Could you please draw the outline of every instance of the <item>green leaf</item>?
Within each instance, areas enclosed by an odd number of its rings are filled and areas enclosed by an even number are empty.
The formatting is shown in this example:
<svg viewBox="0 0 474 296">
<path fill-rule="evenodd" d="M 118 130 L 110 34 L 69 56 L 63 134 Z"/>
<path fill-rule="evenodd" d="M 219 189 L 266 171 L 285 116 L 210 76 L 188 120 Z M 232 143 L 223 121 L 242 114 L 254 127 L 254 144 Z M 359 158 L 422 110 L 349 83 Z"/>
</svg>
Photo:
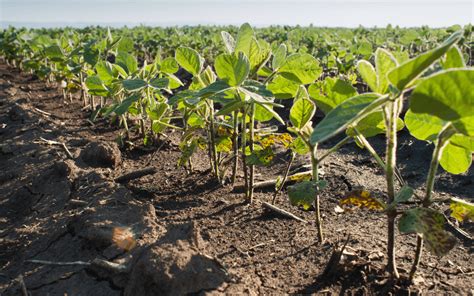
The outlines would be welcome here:
<svg viewBox="0 0 474 296">
<path fill-rule="evenodd" d="M 245 106 L 246 103 L 243 101 L 237 100 L 239 101 L 232 101 L 227 104 L 215 114 L 215 116 L 226 115 L 238 110 L 244 106 Z"/>
<path fill-rule="evenodd" d="M 230 137 L 220 137 L 216 139 L 216 151 L 218 152 L 222 152 L 229 153 L 232 151 L 233 145 L 232 141 Z"/>
<path fill-rule="evenodd" d="M 387 77 L 387 74 L 398 65 L 397 61 L 391 53 L 381 48 L 377 48 L 375 55 L 375 61 L 377 76 L 377 87 L 376 92 L 383 94 L 387 92 L 389 84 Z"/>
<path fill-rule="evenodd" d="M 94 76 L 90 76 L 86 78 L 85 83 L 89 94 L 97 96 L 107 96 L 109 92 L 103 83 L 103 81 L 99 78 L 100 77 L 96 75 Z"/>
<path fill-rule="evenodd" d="M 118 65 L 126 71 L 129 75 L 137 71 L 138 67 L 138 65 L 135 57 L 132 55 L 125 52 L 119 52 L 116 58 L 116 64 Z"/>
<path fill-rule="evenodd" d="M 474 137 L 470 137 L 460 134 L 454 134 L 450 139 L 450 143 L 457 146 L 462 147 L 472 152 L 474 152 Z"/>
<path fill-rule="evenodd" d="M 118 76 L 118 71 L 108 62 L 100 61 L 96 64 L 95 68 L 97 72 L 98 75 L 103 82 L 107 84 L 111 82 L 112 80 Z"/>
<path fill-rule="evenodd" d="M 177 72 L 179 69 L 179 65 L 175 58 L 171 57 L 168 57 L 161 62 L 161 69 L 160 67 L 161 72 L 169 74 L 173 74 Z"/>
<path fill-rule="evenodd" d="M 131 96 L 122 101 L 116 108 L 111 111 L 115 112 L 118 116 L 119 115 L 125 114 L 133 103 L 139 100 L 141 96 L 139 94 L 135 94 Z"/>
<path fill-rule="evenodd" d="M 122 83 L 123 87 L 128 91 L 138 91 L 146 87 L 147 86 L 147 82 L 141 79 L 126 79 L 128 80 L 123 80 Z"/>
<path fill-rule="evenodd" d="M 314 82 L 322 73 L 322 69 L 317 60 L 312 56 L 308 54 L 302 53 L 299 53 L 288 56 L 285 62 L 279 70 L 279 73 L 288 79 L 300 84 L 308 84 Z"/>
<path fill-rule="evenodd" d="M 326 187 L 327 183 L 322 180 L 318 182 L 312 181 L 304 181 L 288 187 L 288 194 L 291 204 L 295 206 L 302 206 L 306 211 L 310 208 L 314 202 L 318 193 L 319 192 Z"/>
<path fill-rule="evenodd" d="M 239 29 L 239 30 L 236 41 L 234 52 L 237 54 L 240 52 L 244 53 L 248 58 L 253 35 L 254 37 L 254 32 L 252 28 L 248 23 L 244 23 Z"/>
<path fill-rule="evenodd" d="M 410 103 L 410 108 L 413 113 L 420 113 L 433 115 L 443 120 L 452 122 L 455 127 L 459 132 L 470 136 L 474 136 L 474 69 L 459 69 L 440 72 L 424 80 L 416 87 L 411 96 Z"/>
<path fill-rule="evenodd" d="M 255 120 L 258 122 L 262 122 L 260 123 L 266 122 L 270 120 L 275 116 L 272 115 L 274 114 L 270 112 L 265 108 L 258 104 L 255 105 L 255 110 L 254 115 L 255 113 Z M 271 106 L 270 108 L 272 108 Z"/>
<path fill-rule="evenodd" d="M 375 70 L 371 63 L 367 61 L 363 60 L 362 60 L 357 63 L 357 69 L 362 78 L 369 87 L 374 92 L 378 89 L 377 84 L 377 75 Z"/>
<path fill-rule="evenodd" d="M 406 201 L 410 200 L 414 193 L 414 189 L 411 187 L 407 185 L 404 185 L 396 195 L 393 201 L 389 206 L 389 208 L 395 208 L 398 204 L 408 202 Z"/>
<path fill-rule="evenodd" d="M 50 46 L 45 48 L 44 51 L 45 54 L 50 60 L 55 61 L 62 61 L 64 57 L 64 54 L 60 46 L 56 45 L 52 45 Z"/>
<path fill-rule="evenodd" d="M 452 217 L 461 222 L 468 220 L 474 221 L 474 204 L 460 199 L 455 198 L 451 198 L 450 211 L 451 209 L 451 217 Z"/>
<path fill-rule="evenodd" d="M 309 89 L 309 93 L 314 100 L 316 101 L 316 105 L 326 114 L 336 107 L 338 105 L 347 99 L 348 99 L 357 95 L 357 91 L 353 88 L 351 84 L 343 80 L 336 78 L 327 77 L 322 84 L 322 85 L 317 83 L 310 85 Z"/>
<path fill-rule="evenodd" d="M 310 99 L 305 87 L 301 85 L 298 96 L 295 100 L 290 110 L 290 120 L 293 126 L 298 129 L 302 129 L 312 118 L 315 114 L 316 108 L 314 104 Z"/>
<path fill-rule="evenodd" d="M 445 69 L 458 68 L 462 68 L 466 67 L 466 66 L 462 53 L 459 48 L 455 45 L 456 46 L 451 47 L 447 53 L 446 54 L 445 58 L 441 63 L 442 67 Z"/>
<path fill-rule="evenodd" d="M 416 208 L 407 210 L 400 218 L 398 226 L 400 232 L 405 233 L 415 233 L 422 234 L 428 248 L 431 252 L 438 256 L 444 256 L 455 246 L 456 240 L 450 233 L 444 230 L 445 218 L 443 215 L 429 208 Z"/>
<path fill-rule="evenodd" d="M 418 113 L 413 113 L 410 108 L 405 115 L 405 123 L 411 135 L 420 140 L 429 141 L 434 141 L 442 129 L 446 124 L 446 122 L 437 117 L 428 114 Z"/>
<path fill-rule="evenodd" d="M 247 58 L 244 54 L 240 53 L 237 58 L 235 55 L 226 54 L 222 54 L 217 57 L 214 64 L 216 72 L 219 78 L 223 80 L 231 86 L 238 86 L 243 83 L 249 74 L 250 68 L 249 62 Z"/>
<path fill-rule="evenodd" d="M 269 83 L 267 88 L 274 94 L 275 98 L 280 99 L 288 99 L 293 98 L 295 97 L 299 87 L 299 83 L 294 82 L 291 80 L 287 79 L 280 75 L 278 75 Z"/>
<path fill-rule="evenodd" d="M 256 150 L 252 153 L 246 157 L 246 164 L 249 165 L 253 165 L 266 166 L 270 165 L 274 157 L 274 155 L 273 151 L 271 147 L 267 147 L 264 149 Z"/>
<path fill-rule="evenodd" d="M 118 43 L 117 50 L 118 48 L 118 51 L 128 52 L 132 52 L 134 49 L 134 43 L 132 38 L 126 37 L 122 37 Z"/>
<path fill-rule="evenodd" d="M 187 124 L 191 127 L 203 127 L 205 123 L 205 121 L 202 117 L 195 113 L 192 113 L 189 117 L 187 121 Z"/>
<path fill-rule="evenodd" d="M 271 53 L 270 46 L 264 41 L 258 41 L 254 38 L 253 37 L 249 51 L 248 58 L 249 58 L 251 73 L 255 73 L 259 69 L 267 62 L 270 57 Z"/>
<path fill-rule="evenodd" d="M 95 49 L 89 46 L 88 46 L 84 48 L 83 56 L 85 62 L 92 66 L 95 66 L 97 63 L 99 59 L 99 54 L 100 54 L 98 49 Z"/>
<path fill-rule="evenodd" d="M 438 47 L 420 55 L 415 58 L 408 61 L 402 64 L 388 73 L 388 78 L 391 83 L 396 86 L 399 90 L 403 90 L 407 87 L 409 87 L 414 80 L 418 77 L 430 66 L 438 59 L 446 53 L 450 48 L 454 44 L 459 41 L 462 36 L 462 30 L 453 34 L 443 43 Z"/>
<path fill-rule="evenodd" d="M 327 115 L 314 129 L 310 139 L 311 143 L 314 144 L 324 141 L 344 130 L 349 125 L 361 119 L 386 102 L 390 98 L 387 96 L 380 96 L 379 94 L 371 93 L 365 93 L 367 94 L 358 95 L 343 102 L 327 114 Z"/>
<path fill-rule="evenodd" d="M 177 49 L 175 53 L 175 58 L 181 67 L 194 76 L 198 75 L 203 69 L 203 60 L 199 53 L 193 49 L 188 47 L 184 47 L 182 46 Z"/>
<path fill-rule="evenodd" d="M 296 153 L 301 155 L 305 155 L 310 152 L 310 147 L 307 146 L 304 140 L 299 137 L 298 137 L 291 143 L 290 148 Z"/>
<path fill-rule="evenodd" d="M 371 113 L 359 121 L 357 123 L 356 127 L 358 132 L 362 134 L 363 136 L 367 138 L 375 136 L 379 134 L 384 134 L 386 131 L 384 116 L 382 111 L 376 111 Z M 349 127 L 346 132 L 347 136 L 356 137 L 357 135 L 356 131 L 351 127 Z M 397 131 L 402 130 L 405 126 L 403 121 L 399 117 L 397 120 Z"/>
<path fill-rule="evenodd" d="M 221 36 L 227 51 L 227 53 L 232 54 L 234 51 L 236 42 L 232 36 L 232 35 L 225 31 L 221 31 Z"/>
<path fill-rule="evenodd" d="M 287 48 L 285 44 L 281 44 L 275 51 L 273 54 L 272 65 L 272 69 L 275 70 L 279 69 L 284 63 L 286 59 L 287 52 Z"/>
<path fill-rule="evenodd" d="M 169 83 L 169 79 L 167 78 L 156 78 L 151 80 L 149 86 L 155 89 L 163 89 L 168 87 Z"/>
<path fill-rule="evenodd" d="M 444 148 L 442 152 L 442 155 L 440 159 L 440 165 L 448 172 L 452 174 L 459 174 L 463 173 L 467 171 L 471 165 L 472 161 L 472 154 L 470 150 L 463 147 L 458 146 L 452 143 L 448 143 Z"/>
</svg>

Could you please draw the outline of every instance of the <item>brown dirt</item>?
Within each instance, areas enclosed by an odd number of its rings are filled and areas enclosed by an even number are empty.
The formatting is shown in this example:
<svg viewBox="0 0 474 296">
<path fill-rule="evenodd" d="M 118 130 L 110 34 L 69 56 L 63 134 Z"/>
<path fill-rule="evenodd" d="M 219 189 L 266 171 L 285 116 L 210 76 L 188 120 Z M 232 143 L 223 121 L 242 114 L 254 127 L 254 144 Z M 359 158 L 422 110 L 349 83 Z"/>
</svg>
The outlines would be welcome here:
<svg viewBox="0 0 474 296">
<path fill-rule="evenodd" d="M 322 167 L 328 187 L 321 196 L 326 243 L 317 244 L 314 223 L 304 224 L 263 210 L 259 202 L 271 200 L 272 191 L 257 191 L 254 205 L 246 204 L 243 195 L 232 191 L 231 186 L 218 186 L 208 172 L 206 155 L 196 154 L 193 159 L 195 170 L 190 173 L 176 166 L 180 153 L 177 145 L 179 135 L 172 133 L 159 152 L 137 146 L 120 152 L 112 147 L 119 130 L 102 118 L 93 125 L 87 122 L 88 112 L 81 110 L 80 102 L 64 103 L 58 91 L 33 77 L 0 64 L 0 294 L 5 295 L 21 295 L 19 276 L 23 276 L 26 288 L 33 295 L 96 295 L 213 294 L 281 294 L 285 293 L 358 294 L 407 294 L 411 293 L 467 295 L 474 293 L 473 241 L 460 241 L 450 254 L 440 259 L 424 253 L 417 284 L 408 287 L 405 280 L 391 284 L 383 272 L 386 228 L 384 215 L 365 211 L 338 213 L 334 210 L 340 199 L 351 189 L 363 187 L 383 198 L 384 179 L 381 171 L 369 155 L 352 144 L 347 145 L 327 160 Z M 421 193 L 432 147 L 409 137 L 406 132 L 401 132 L 398 156 L 403 177 Z M 436 198 L 460 197 L 474 200 L 474 172 L 473 168 L 467 174 L 456 176 L 441 172 L 436 187 Z M 28 263 L 31 259 L 55 261 L 90 261 L 97 258 L 127 265 L 127 272 L 115 274 L 80 266 L 57 266 Z M 400 272 L 407 275 L 416 242 L 415 236 L 397 235 L 397 255 Z M 349 235 L 348 250 L 337 273 L 330 276 L 322 275 L 335 245 L 345 242 Z M 131 182 L 125 186 L 113 182 L 119 175 L 146 167 L 152 157 L 150 165 L 158 169 L 156 173 Z M 277 199 L 278 206 L 312 222 L 314 213 L 289 206 L 285 191 Z M 282 173 L 284 162 L 259 170 L 258 180 L 265 180 Z M 40 137 L 65 143 L 75 158 L 69 160 L 61 146 L 44 144 Z M 88 150 L 100 154 L 99 165 L 83 159 Z M 377 150 L 383 155 L 383 137 L 370 139 Z M 461 226 L 472 235 L 474 231 L 472 222 Z M 436 208 L 447 210 L 447 205 L 435 203 Z M 296 163 L 308 163 L 303 158 Z M 51 113 L 45 115 L 36 109 Z"/>
</svg>

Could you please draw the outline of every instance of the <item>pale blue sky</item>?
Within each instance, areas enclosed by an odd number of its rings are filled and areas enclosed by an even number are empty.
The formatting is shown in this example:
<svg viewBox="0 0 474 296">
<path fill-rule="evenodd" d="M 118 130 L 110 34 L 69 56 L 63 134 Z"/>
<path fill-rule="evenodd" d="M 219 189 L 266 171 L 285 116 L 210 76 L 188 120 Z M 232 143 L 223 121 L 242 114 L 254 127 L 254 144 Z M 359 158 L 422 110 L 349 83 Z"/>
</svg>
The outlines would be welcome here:
<svg viewBox="0 0 474 296">
<path fill-rule="evenodd" d="M 408 26 L 428 25 L 434 27 L 473 23 L 474 6 L 472 0 L 322 0 L 262 0 L 256 1 L 246 0 L 84 0 L 0 0 L 0 17 L 2 28 L 10 24 L 33 26 L 49 26 L 102 24 L 131 25 L 142 24 L 167 26 L 173 25 L 220 24 L 233 24 L 238 25 L 244 22 L 248 22 L 255 26 L 261 26 L 281 24 L 295 25 L 336 26 L 354 27 L 359 25 L 384 27 L 389 23 L 393 25 Z"/>
</svg>

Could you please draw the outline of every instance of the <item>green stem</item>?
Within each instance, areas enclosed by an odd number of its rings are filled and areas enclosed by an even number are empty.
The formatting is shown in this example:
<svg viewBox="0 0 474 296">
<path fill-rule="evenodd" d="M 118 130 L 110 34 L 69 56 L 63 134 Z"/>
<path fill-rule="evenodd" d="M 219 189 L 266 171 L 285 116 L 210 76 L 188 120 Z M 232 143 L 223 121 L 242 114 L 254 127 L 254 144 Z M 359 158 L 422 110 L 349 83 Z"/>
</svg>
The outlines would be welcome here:
<svg viewBox="0 0 474 296">
<path fill-rule="evenodd" d="M 435 177 L 439 166 L 439 162 L 444 148 L 449 141 L 449 139 L 452 135 L 452 131 L 448 123 L 440 133 L 435 143 L 435 147 L 430 164 L 426 184 L 426 189 L 425 196 L 421 205 L 426 208 L 430 206 L 432 202 L 432 194 L 434 186 L 435 181 Z M 415 253 L 415 257 L 410 271 L 409 277 L 409 281 L 412 282 L 417 271 L 421 259 L 423 247 L 423 236 L 418 234 L 417 239 L 417 245 Z"/>
<path fill-rule="evenodd" d="M 316 225 L 318 233 L 318 238 L 321 243 L 323 242 L 324 238 L 323 234 L 321 217 L 320 212 L 320 198 L 319 193 L 318 193 L 315 198 L 315 213 Z M 317 156 L 317 145 L 313 146 L 309 146 L 311 147 L 311 153 L 312 175 L 312 180 L 315 182 L 319 182 L 319 174 L 318 172 L 319 164 Z M 319 187 L 318 190 L 319 192 Z"/>
<path fill-rule="evenodd" d="M 251 103 L 250 108 L 250 123 L 249 132 L 250 136 L 249 140 L 250 152 L 253 153 L 254 151 L 254 136 L 255 114 L 255 103 Z M 255 166 L 252 163 L 249 167 L 249 189 L 248 187 L 249 194 L 248 198 L 250 203 L 253 201 L 254 185 Z"/>
<path fill-rule="evenodd" d="M 215 133 L 214 109 L 214 105 L 212 100 L 208 100 L 208 103 L 210 112 L 209 116 L 210 122 L 209 128 L 211 147 L 212 158 L 213 166 L 213 170 L 216 177 L 219 182 L 220 180 L 219 169 L 219 165 L 216 146 Z"/>
<path fill-rule="evenodd" d="M 326 158 L 330 155 L 335 152 L 351 140 L 351 137 L 345 137 L 344 139 L 340 141 L 318 158 L 318 163 L 320 163 Z"/>
<path fill-rule="evenodd" d="M 233 133 L 232 137 L 233 147 L 233 156 L 234 158 L 232 176 L 232 185 L 234 186 L 236 179 L 237 172 L 238 168 L 238 121 L 238 111 L 234 111 L 233 126 Z"/>
<path fill-rule="evenodd" d="M 384 109 L 387 129 L 386 168 L 386 178 L 387 186 L 388 204 L 392 203 L 395 197 L 395 175 L 394 173 L 396 165 L 397 132 L 396 125 L 398 114 L 397 106 L 396 102 L 390 102 Z M 392 278 L 399 278 L 396 262 L 395 245 L 395 219 L 397 214 L 396 209 L 387 210 L 387 221 L 388 227 L 387 250 L 388 260 L 387 269 Z"/>
<path fill-rule="evenodd" d="M 283 188 L 285 184 L 288 177 L 291 166 L 295 158 L 296 154 L 295 152 L 291 151 L 291 154 L 290 159 L 288 162 L 284 175 L 280 185 L 279 187 L 275 189 L 272 199 L 272 205 L 275 204 L 276 198 L 278 194 Z"/>
<path fill-rule="evenodd" d="M 242 158 L 244 175 L 245 185 L 245 189 L 246 197 L 250 196 L 248 190 L 249 186 L 248 174 L 247 172 L 246 157 L 247 133 L 246 122 L 247 110 L 245 105 L 242 110 L 242 131 L 241 140 Z"/>
</svg>

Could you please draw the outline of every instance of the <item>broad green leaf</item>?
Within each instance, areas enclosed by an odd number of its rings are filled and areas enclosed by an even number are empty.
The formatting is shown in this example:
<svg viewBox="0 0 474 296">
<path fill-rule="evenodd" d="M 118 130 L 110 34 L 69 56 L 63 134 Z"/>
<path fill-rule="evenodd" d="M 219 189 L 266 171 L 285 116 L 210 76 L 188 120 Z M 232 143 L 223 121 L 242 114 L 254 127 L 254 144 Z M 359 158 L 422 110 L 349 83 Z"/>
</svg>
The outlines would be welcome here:
<svg viewBox="0 0 474 296">
<path fill-rule="evenodd" d="M 219 152 L 223 152 L 228 153 L 232 151 L 233 145 L 232 140 L 229 138 L 231 137 L 220 137 L 216 139 L 216 151 Z"/>
<path fill-rule="evenodd" d="M 472 152 L 474 152 L 474 137 L 470 137 L 460 134 L 456 134 L 452 136 L 449 141 L 454 145 L 465 148 L 466 149 Z"/>
<path fill-rule="evenodd" d="M 318 182 L 312 181 L 304 181 L 288 187 L 288 194 L 291 204 L 295 206 L 302 206 L 306 211 L 310 208 L 314 202 L 318 193 L 319 192 L 326 187 L 327 183 L 322 180 Z"/>
<path fill-rule="evenodd" d="M 85 62 L 92 66 L 95 66 L 97 63 L 99 59 L 99 54 L 100 54 L 98 49 L 95 49 L 89 46 L 88 46 L 84 48 L 83 56 Z"/>
<path fill-rule="evenodd" d="M 134 49 L 134 43 L 132 38 L 126 37 L 122 37 L 118 43 L 117 50 L 119 51 L 128 52 L 132 52 Z"/>
<path fill-rule="evenodd" d="M 440 257 L 445 255 L 456 245 L 456 239 L 448 232 L 444 230 L 445 218 L 443 215 L 429 208 L 414 208 L 406 211 L 400 218 L 398 226 L 400 232 L 405 233 L 415 233 L 422 234 L 428 248 L 431 252 Z"/>
<path fill-rule="evenodd" d="M 288 99 L 293 98 L 295 97 L 299 87 L 299 84 L 291 80 L 287 79 L 280 75 L 277 75 L 268 85 L 268 90 L 269 90 L 274 94 L 275 98 L 280 99 Z"/>
<path fill-rule="evenodd" d="M 156 79 L 152 79 L 149 84 L 150 86 L 151 87 L 155 89 L 163 89 L 168 87 L 169 83 L 169 79 L 167 78 L 154 78 Z"/>
<path fill-rule="evenodd" d="M 243 101 L 238 100 L 236 101 L 232 101 L 227 104 L 223 106 L 223 108 L 218 111 L 215 115 L 215 116 L 226 115 L 231 113 L 242 108 L 246 103 Z"/>
<path fill-rule="evenodd" d="M 239 30 L 236 41 L 235 46 L 234 52 L 237 54 L 240 52 L 244 53 L 247 57 L 249 56 L 249 52 L 252 40 L 254 36 L 254 32 L 252 28 L 248 23 L 244 23 L 239 29 Z"/>
<path fill-rule="evenodd" d="M 275 116 L 272 115 L 274 114 L 270 112 L 265 108 L 258 104 L 256 104 L 255 107 L 255 113 L 254 111 L 255 116 L 255 120 L 258 122 L 266 122 L 270 120 Z M 272 108 L 271 106 L 270 108 Z"/>
<path fill-rule="evenodd" d="M 372 44 L 367 41 L 364 41 L 360 43 L 358 47 L 358 53 L 365 56 L 369 56 L 371 55 L 373 50 L 372 45 Z"/>
<path fill-rule="evenodd" d="M 407 87 L 418 77 L 431 65 L 448 51 L 452 45 L 459 41 L 462 36 L 462 30 L 453 34 L 438 47 L 420 55 L 415 58 L 408 61 L 402 64 L 388 73 L 388 78 L 390 82 L 400 90 L 403 90 Z"/>
<path fill-rule="evenodd" d="M 386 207 L 385 203 L 376 198 L 369 192 L 365 190 L 353 190 L 346 195 L 343 199 L 341 199 L 339 203 L 341 206 L 348 205 L 354 206 L 360 208 L 366 208 L 370 210 L 383 211 Z"/>
<path fill-rule="evenodd" d="M 235 43 L 236 43 L 232 35 L 225 31 L 222 31 L 221 34 L 222 39 L 227 50 L 227 53 L 232 54 L 234 51 L 235 47 Z"/>
<path fill-rule="evenodd" d="M 474 204 L 463 200 L 455 198 L 451 198 L 450 211 L 451 209 L 451 217 L 452 217 L 461 222 L 468 220 L 474 221 Z"/>
<path fill-rule="evenodd" d="M 411 187 L 407 185 L 404 185 L 396 195 L 393 201 L 389 206 L 391 208 L 393 208 L 397 206 L 398 204 L 408 202 L 406 201 L 410 200 L 414 193 L 414 189 Z"/>
<path fill-rule="evenodd" d="M 424 80 L 416 87 L 411 96 L 410 103 L 410 108 L 413 113 L 420 113 L 433 115 L 443 120 L 452 122 L 458 131 L 466 135 L 474 136 L 474 69 L 458 69 L 440 72 Z"/>
<path fill-rule="evenodd" d="M 119 52 L 116 58 L 116 64 L 118 65 L 125 70 L 127 74 L 131 74 L 137 71 L 138 67 L 136 59 L 134 56 L 128 53 L 124 52 Z"/>
<path fill-rule="evenodd" d="M 384 116 L 382 111 L 376 111 L 371 113 L 359 121 L 357 123 L 356 127 L 358 132 L 367 138 L 375 136 L 379 134 L 384 134 L 386 131 Z M 357 135 L 356 131 L 351 127 L 349 127 L 346 132 L 347 136 L 356 137 Z M 397 131 L 402 130 L 405 126 L 403 121 L 399 117 L 397 123 Z"/>
<path fill-rule="evenodd" d="M 56 45 L 52 45 L 50 46 L 45 48 L 44 51 L 45 54 L 50 60 L 55 61 L 62 61 L 64 58 L 64 54 L 60 46 Z"/>
<path fill-rule="evenodd" d="M 377 85 L 377 75 L 375 70 L 371 63 L 367 61 L 363 60 L 362 60 L 357 63 L 357 69 L 359 73 L 364 81 L 374 93 L 378 88 Z"/>
<path fill-rule="evenodd" d="M 459 48 L 455 45 L 455 46 L 451 47 L 447 53 L 446 54 L 445 58 L 441 63 L 442 67 L 445 69 L 458 68 L 462 68 L 466 67 L 462 53 Z"/>
<path fill-rule="evenodd" d="M 261 66 L 265 64 L 268 60 L 270 58 L 271 52 L 270 46 L 264 41 L 263 40 L 259 42 L 257 39 L 253 38 L 249 50 L 248 59 L 249 57 L 250 67 L 252 75 L 261 68 Z"/>
<path fill-rule="evenodd" d="M 347 99 L 348 99 L 357 95 L 357 91 L 353 88 L 351 84 L 346 81 L 336 78 L 327 77 L 323 83 L 319 83 L 311 84 L 308 90 L 310 95 L 315 101 L 317 106 L 326 114 L 336 107 L 338 105 Z"/>
<path fill-rule="evenodd" d="M 247 165 L 253 165 L 266 166 L 270 165 L 274 157 L 274 155 L 273 151 L 270 147 L 266 147 L 268 148 L 262 149 L 254 150 L 251 154 L 246 157 L 246 161 Z"/>
<path fill-rule="evenodd" d="M 160 67 L 161 72 L 169 74 L 173 74 L 177 72 L 179 69 L 179 65 L 175 58 L 171 57 L 168 57 L 161 62 L 161 69 Z"/>
<path fill-rule="evenodd" d="M 287 48 L 285 44 L 281 44 L 275 51 L 273 54 L 272 65 L 272 69 L 275 70 L 276 70 L 282 66 L 286 60 Z"/>
<path fill-rule="evenodd" d="M 198 75 L 203 69 L 203 60 L 199 53 L 193 49 L 188 47 L 184 47 L 182 46 L 177 49 L 175 53 L 175 58 L 181 67 L 194 76 Z"/>
<path fill-rule="evenodd" d="M 157 104 L 154 109 L 147 108 L 147 110 L 146 111 L 151 120 L 161 120 L 162 118 L 165 114 L 168 109 L 169 111 L 169 106 L 165 103 L 159 103 L 161 104 Z"/>
<path fill-rule="evenodd" d="M 377 87 L 376 92 L 383 94 L 387 92 L 389 84 L 387 77 L 388 72 L 395 68 L 398 64 L 396 60 L 393 55 L 389 52 L 381 48 L 377 48 L 375 55 L 375 61 L 377 76 Z"/>
<path fill-rule="evenodd" d="M 300 129 L 304 127 L 312 118 L 315 114 L 316 108 L 313 102 L 309 98 L 309 96 L 304 86 L 300 86 L 300 88 L 298 96 L 295 100 L 290 110 L 290 120 L 292 124 L 295 128 Z"/>
<path fill-rule="evenodd" d="M 349 125 L 361 119 L 386 102 L 390 98 L 387 96 L 380 96 L 379 94 L 371 93 L 365 93 L 367 94 L 358 95 L 343 102 L 327 114 L 326 116 L 314 129 L 310 139 L 311 143 L 314 144 L 324 141 L 344 130 Z"/>
<path fill-rule="evenodd" d="M 135 94 L 131 96 L 122 101 L 114 110 L 111 111 L 115 112 L 117 115 L 121 115 L 125 113 L 126 113 L 132 104 L 140 99 L 140 95 L 139 94 Z"/>
<path fill-rule="evenodd" d="M 249 62 L 247 58 L 243 53 L 239 53 L 238 57 L 234 55 L 226 54 L 222 54 L 217 57 L 214 64 L 216 72 L 219 78 L 223 80 L 231 86 L 239 86 L 246 79 L 249 74 L 250 68 Z"/>
<path fill-rule="evenodd" d="M 109 92 L 108 91 L 103 82 L 97 75 L 93 76 L 90 76 L 86 78 L 85 83 L 89 94 L 99 96 L 107 96 Z"/>
<path fill-rule="evenodd" d="M 142 89 L 146 87 L 147 86 L 147 82 L 141 79 L 126 79 L 128 80 L 123 80 L 122 83 L 123 87 L 128 91 L 137 91 Z"/>
<path fill-rule="evenodd" d="M 103 82 L 107 84 L 112 81 L 112 80 L 118 76 L 118 72 L 117 69 L 112 66 L 109 62 L 100 61 L 96 64 L 95 68 L 97 72 L 98 75 Z"/>
<path fill-rule="evenodd" d="M 308 84 L 313 82 L 322 74 L 322 69 L 317 60 L 312 56 L 308 54 L 302 53 L 299 53 L 288 56 L 285 62 L 279 70 L 279 73 L 288 79 L 300 84 Z"/>
<path fill-rule="evenodd" d="M 299 137 L 298 137 L 291 143 L 290 148 L 296 153 L 301 155 L 305 155 L 310 152 L 310 147 L 308 147 L 304 141 L 304 140 Z"/>
<path fill-rule="evenodd" d="M 431 141 L 435 140 L 442 129 L 446 122 L 437 117 L 428 114 L 420 113 L 413 113 L 410 108 L 405 115 L 405 123 L 411 135 L 420 140 Z"/>
<path fill-rule="evenodd" d="M 452 174 L 459 174 L 463 173 L 467 171 L 471 165 L 472 161 L 472 154 L 470 150 L 453 144 L 454 143 L 449 143 L 443 148 L 442 155 L 440 161 L 440 165 L 448 172 Z"/>
<path fill-rule="evenodd" d="M 203 127 L 205 123 L 205 121 L 202 117 L 195 113 L 192 113 L 189 117 L 187 121 L 187 124 L 191 127 Z"/>
</svg>

